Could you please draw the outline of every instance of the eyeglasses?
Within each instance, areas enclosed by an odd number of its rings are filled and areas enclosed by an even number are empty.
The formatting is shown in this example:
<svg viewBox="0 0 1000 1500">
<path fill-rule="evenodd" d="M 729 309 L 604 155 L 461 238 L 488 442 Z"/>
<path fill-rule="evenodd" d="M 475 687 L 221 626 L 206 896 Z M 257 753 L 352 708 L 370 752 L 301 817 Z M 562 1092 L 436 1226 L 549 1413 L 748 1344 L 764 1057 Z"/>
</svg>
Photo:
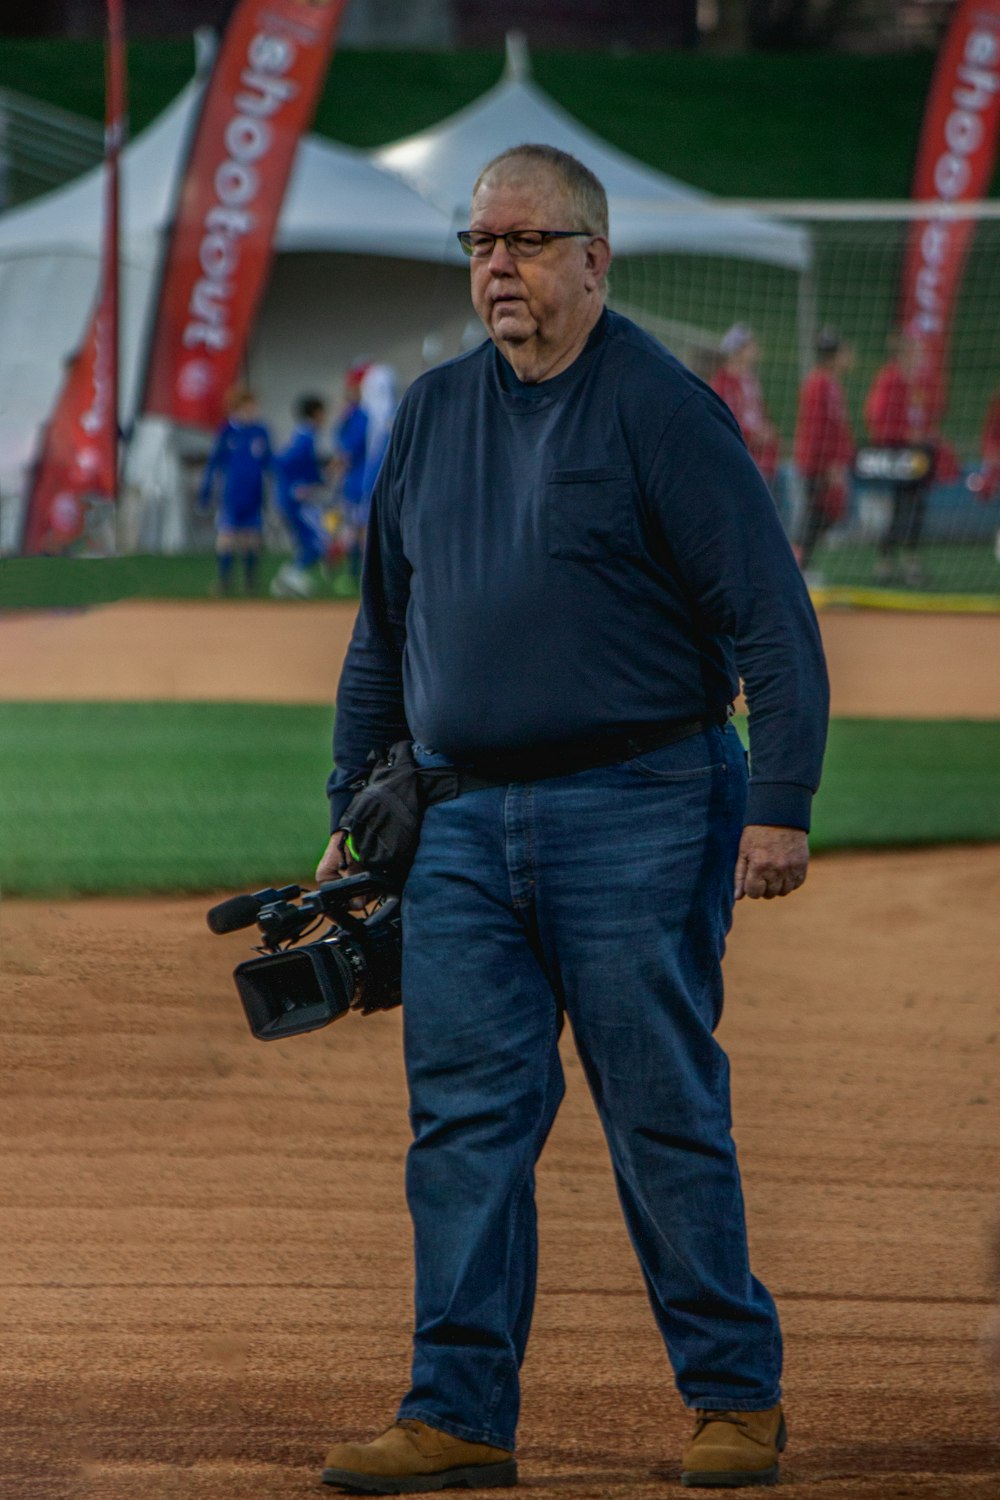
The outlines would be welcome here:
<svg viewBox="0 0 1000 1500">
<path fill-rule="evenodd" d="M 500 234 L 494 234 L 482 231 L 468 230 L 459 232 L 457 237 L 467 256 L 478 259 L 489 258 L 492 254 L 497 240 L 502 239 L 509 254 L 515 259 L 531 258 L 539 255 L 549 240 L 573 237 L 592 237 L 589 231 L 558 231 L 535 229 L 523 229 Z"/>
</svg>

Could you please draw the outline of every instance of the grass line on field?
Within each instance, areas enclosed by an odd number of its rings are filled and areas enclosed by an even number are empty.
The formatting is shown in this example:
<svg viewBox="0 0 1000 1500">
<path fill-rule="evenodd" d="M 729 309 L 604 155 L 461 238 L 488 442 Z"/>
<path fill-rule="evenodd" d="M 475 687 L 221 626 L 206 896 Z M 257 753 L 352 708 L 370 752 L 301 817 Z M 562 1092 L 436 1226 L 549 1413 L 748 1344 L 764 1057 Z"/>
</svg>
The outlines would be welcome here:
<svg viewBox="0 0 1000 1500">
<path fill-rule="evenodd" d="M 308 877 L 326 841 L 325 779 L 328 773 L 332 711 L 324 707 L 211 703 L 17 703 L 0 704 L 4 727 L 0 748 L 0 886 L 7 893 L 39 894 L 242 889 Z M 1000 840 L 1000 722 L 844 720 L 833 722 L 822 790 L 816 800 L 813 839 L 815 850 Z"/>
<path fill-rule="evenodd" d="M 7 558 L 0 561 L 0 611 L 39 609 L 78 609 L 126 600 L 206 600 L 212 597 L 216 570 L 214 557 L 209 552 L 167 556 L 142 554 L 98 559 L 62 558 Z M 927 582 L 919 589 L 874 588 L 872 578 L 877 553 L 873 545 L 846 545 L 828 549 L 820 557 L 824 584 L 813 592 L 818 606 L 826 603 L 961 612 L 994 612 L 1000 608 L 1000 571 L 991 544 L 927 544 L 921 554 Z M 340 564 L 325 575 L 314 576 L 314 600 L 357 598 L 357 579 Z M 285 557 L 267 552 L 262 559 L 258 596 L 269 602 L 269 585 Z M 240 597 L 238 576 L 234 597 Z"/>
<path fill-rule="evenodd" d="M 8 558 L 0 562 L 0 610 L 41 609 L 75 609 L 112 603 L 128 599 L 203 600 L 213 598 L 216 570 L 214 554 L 203 552 L 172 555 L 141 554 L 91 559 L 68 557 Z M 357 597 L 357 583 L 345 566 L 339 566 L 324 575 L 317 573 L 314 578 L 314 597 L 318 600 Z M 271 551 L 261 558 L 257 596 L 268 600 L 270 584 L 286 557 Z M 241 598 L 241 578 L 237 569 L 232 597 Z"/>
</svg>

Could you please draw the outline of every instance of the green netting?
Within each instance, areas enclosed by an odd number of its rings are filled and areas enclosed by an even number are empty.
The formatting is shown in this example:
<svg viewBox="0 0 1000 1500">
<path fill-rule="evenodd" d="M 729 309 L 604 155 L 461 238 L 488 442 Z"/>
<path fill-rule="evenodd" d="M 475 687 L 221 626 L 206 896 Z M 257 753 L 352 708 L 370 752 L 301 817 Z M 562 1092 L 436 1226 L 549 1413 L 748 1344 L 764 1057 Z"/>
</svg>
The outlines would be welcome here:
<svg viewBox="0 0 1000 1500">
<path fill-rule="evenodd" d="M 767 405 L 781 436 L 782 459 L 773 491 L 791 537 L 801 532 L 805 502 L 803 484 L 791 457 L 799 393 L 818 327 L 833 326 L 854 349 L 855 363 L 843 384 L 857 442 L 866 441 L 862 407 L 874 374 L 886 358 L 887 342 L 895 329 L 901 269 L 911 222 L 845 206 L 839 217 L 802 213 L 782 219 L 806 232 L 811 251 L 809 267 L 799 270 L 721 255 L 655 255 L 620 258 L 613 267 L 612 303 L 646 325 L 705 379 L 719 363 L 719 343 L 727 328 L 740 321 L 753 329 L 763 350 L 759 372 Z M 931 487 L 919 545 L 919 591 L 981 596 L 987 605 L 1000 596 L 1000 565 L 996 553 L 1000 497 L 984 500 L 975 488 L 983 464 L 982 433 L 988 404 L 1000 383 L 1000 220 L 977 221 L 953 315 L 948 370 L 948 404 L 939 430 L 954 459 L 953 471 L 940 473 Z M 845 520 L 830 533 L 812 568 L 814 583 L 863 588 L 878 581 L 877 550 L 891 520 L 891 494 L 884 485 L 854 482 Z M 738 237 L 740 219 L 736 209 L 712 208 L 722 238 Z"/>
</svg>

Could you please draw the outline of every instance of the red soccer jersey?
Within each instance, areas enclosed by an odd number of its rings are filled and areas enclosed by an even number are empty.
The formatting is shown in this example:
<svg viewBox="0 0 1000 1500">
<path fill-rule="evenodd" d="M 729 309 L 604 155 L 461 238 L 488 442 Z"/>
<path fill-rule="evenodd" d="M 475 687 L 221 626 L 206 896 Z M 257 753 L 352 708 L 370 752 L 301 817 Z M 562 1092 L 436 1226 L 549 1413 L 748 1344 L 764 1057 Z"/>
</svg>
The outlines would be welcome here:
<svg viewBox="0 0 1000 1500">
<path fill-rule="evenodd" d="M 776 474 L 779 449 L 778 435 L 765 406 L 761 384 L 756 374 L 749 371 L 738 372 L 721 365 L 712 376 L 711 387 L 726 402 L 736 419 L 752 457 L 767 480 L 772 482 Z"/>
<path fill-rule="evenodd" d="M 803 383 L 800 394 L 794 443 L 794 455 L 800 471 L 807 477 L 819 476 L 832 467 L 850 464 L 854 447 L 842 385 L 835 375 L 820 366 L 812 370 Z"/>
<path fill-rule="evenodd" d="M 1000 388 L 993 393 L 988 405 L 982 435 L 982 457 L 985 464 L 1000 465 Z"/>
<path fill-rule="evenodd" d="M 920 443 L 933 442 L 946 405 L 945 387 L 940 372 L 931 370 L 909 381 L 896 362 L 891 360 L 877 372 L 865 401 L 864 414 L 871 440 L 876 443 Z"/>
<path fill-rule="evenodd" d="M 872 441 L 879 444 L 890 443 L 905 443 L 915 439 L 911 427 L 911 397 L 910 386 L 897 363 L 890 361 L 877 372 L 865 400 L 864 417 Z"/>
</svg>

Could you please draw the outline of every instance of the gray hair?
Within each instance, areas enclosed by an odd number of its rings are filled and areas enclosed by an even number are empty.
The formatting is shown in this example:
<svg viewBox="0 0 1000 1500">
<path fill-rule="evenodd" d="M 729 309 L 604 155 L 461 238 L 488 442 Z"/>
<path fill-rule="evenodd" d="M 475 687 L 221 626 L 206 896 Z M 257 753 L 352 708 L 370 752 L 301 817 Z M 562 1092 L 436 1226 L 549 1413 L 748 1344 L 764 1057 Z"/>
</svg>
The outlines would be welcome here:
<svg viewBox="0 0 1000 1500">
<path fill-rule="evenodd" d="M 523 166 L 530 171 L 545 170 L 559 179 L 564 188 L 573 210 L 580 218 L 580 229 L 606 238 L 608 234 L 608 204 L 605 189 L 595 174 L 574 156 L 557 148 L 542 144 L 523 144 L 506 150 L 495 157 L 482 168 L 473 187 L 473 198 L 486 178 L 495 172 Z"/>
</svg>

